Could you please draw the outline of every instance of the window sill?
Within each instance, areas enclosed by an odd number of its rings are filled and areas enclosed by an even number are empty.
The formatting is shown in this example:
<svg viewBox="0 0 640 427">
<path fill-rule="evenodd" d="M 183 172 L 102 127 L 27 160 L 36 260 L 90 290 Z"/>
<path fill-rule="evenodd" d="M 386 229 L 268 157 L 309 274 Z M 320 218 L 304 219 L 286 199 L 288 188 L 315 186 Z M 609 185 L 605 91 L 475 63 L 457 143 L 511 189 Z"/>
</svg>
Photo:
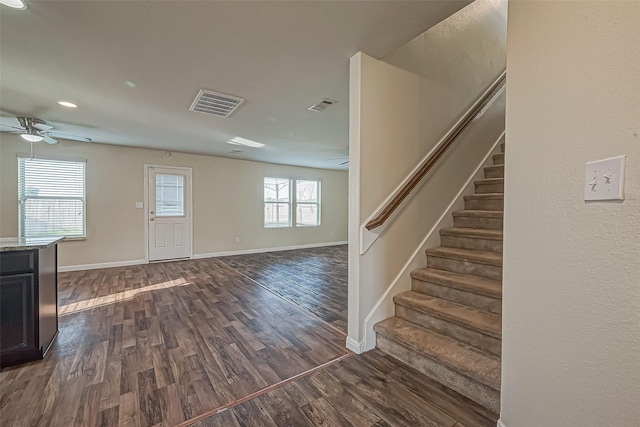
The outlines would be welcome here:
<svg viewBox="0 0 640 427">
<path fill-rule="evenodd" d="M 65 237 L 65 239 L 61 242 L 79 241 L 86 241 L 87 239 L 86 235 L 85 237 Z"/>
</svg>

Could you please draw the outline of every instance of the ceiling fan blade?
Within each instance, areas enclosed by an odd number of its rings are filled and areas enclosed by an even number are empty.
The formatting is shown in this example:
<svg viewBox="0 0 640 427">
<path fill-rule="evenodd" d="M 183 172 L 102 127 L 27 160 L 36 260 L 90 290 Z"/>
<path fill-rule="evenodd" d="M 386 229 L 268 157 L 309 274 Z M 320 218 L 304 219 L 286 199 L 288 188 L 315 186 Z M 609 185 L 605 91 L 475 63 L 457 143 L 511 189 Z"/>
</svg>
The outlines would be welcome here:
<svg viewBox="0 0 640 427">
<path fill-rule="evenodd" d="M 0 125 L 0 132 L 19 132 L 24 131 L 24 129 L 12 126 L 1 124 Z"/>
<path fill-rule="evenodd" d="M 43 123 L 35 123 L 32 127 L 40 131 L 47 131 L 51 129 L 53 129 L 53 127 Z"/>
<path fill-rule="evenodd" d="M 48 135 L 43 135 L 43 140 L 48 144 L 57 144 L 60 142 L 56 140 L 55 139 Z"/>
<path fill-rule="evenodd" d="M 60 138 L 65 139 L 78 141 L 85 142 L 92 142 L 92 139 L 90 138 L 79 136 L 66 134 L 58 132 L 46 132 L 47 136 L 51 136 Z"/>
</svg>

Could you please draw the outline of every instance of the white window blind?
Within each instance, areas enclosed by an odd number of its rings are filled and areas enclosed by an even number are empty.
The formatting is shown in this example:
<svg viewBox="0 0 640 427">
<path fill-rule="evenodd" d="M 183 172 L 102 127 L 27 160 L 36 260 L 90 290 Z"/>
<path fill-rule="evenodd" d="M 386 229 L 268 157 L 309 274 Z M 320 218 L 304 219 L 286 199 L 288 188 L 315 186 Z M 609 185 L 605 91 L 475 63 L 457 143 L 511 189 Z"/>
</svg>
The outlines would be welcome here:
<svg viewBox="0 0 640 427">
<path fill-rule="evenodd" d="M 296 180 L 296 226 L 316 226 L 320 225 L 320 181 L 316 180 Z"/>
<path fill-rule="evenodd" d="M 156 217 L 179 216 L 184 216 L 184 175 L 156 174 Z"/>
<path fill-rule="evenodd" d="M 19 236 L 26 237 L 55 236 L 78 237 L 86 237 L 85 210 L 85 162 L 36 158 L 18 157 Z"/>
<path fill-rule="evenodd" d="M 291 227 L 291 205 L 290 201 L 291 187 L 291 180 L 286 178 L 264 177 L 264 227 Z"/>
</svg>

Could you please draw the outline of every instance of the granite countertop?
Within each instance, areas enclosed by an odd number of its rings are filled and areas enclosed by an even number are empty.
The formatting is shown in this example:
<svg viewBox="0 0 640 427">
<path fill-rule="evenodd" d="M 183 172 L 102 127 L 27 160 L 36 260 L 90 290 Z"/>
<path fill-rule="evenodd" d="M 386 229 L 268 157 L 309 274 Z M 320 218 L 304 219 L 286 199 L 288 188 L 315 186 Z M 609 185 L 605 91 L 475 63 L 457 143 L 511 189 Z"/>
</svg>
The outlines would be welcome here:
<svg viewBox="0 0 640 427">
<path fill-rule="evenodd" d="M 51 237 L 18 237 L 0 238 L 0 252 L 16 251 L 25 250 L 44 249 L 65 239 L 65 236 L 53 236 Z"/>
</svg>

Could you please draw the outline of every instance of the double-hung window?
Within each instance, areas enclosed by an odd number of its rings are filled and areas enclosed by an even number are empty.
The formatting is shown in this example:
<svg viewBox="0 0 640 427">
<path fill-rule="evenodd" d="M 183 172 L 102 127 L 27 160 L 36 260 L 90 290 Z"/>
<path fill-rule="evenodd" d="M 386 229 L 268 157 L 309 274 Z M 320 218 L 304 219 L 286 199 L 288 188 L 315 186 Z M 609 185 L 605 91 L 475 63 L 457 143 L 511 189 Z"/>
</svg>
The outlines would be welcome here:
<svg viewBox="0 0 640 427">
<path fill-rule="evenodd" d="M 296 182 L 296 226 L 316 226 L 320 225 L 320 181 L 316 180 L 306 180 L 298 179 Z"/>
<path fill-rule="evenodd" d="M 264 180 L 264 227 L 291 227 L 291 180 L 287 178 L 265 177 Z"/>
<path fill-rule="evenodd" d="M 55 160 L 39 158 L 18 157 L 19 236 L 24 237 L 63 236 L 74 238 L 81 238 L 86 237 L 85 204 L 85 171 L 86 161 Z"/>
<path fill-rule="evenodd" d="M 316 180 L 264 177 L 264 226 L 268 228 L 283 227 L 292 227 L 293 222 L 299 227 L 320 225 L 320 181 Z"/>
</svg>

